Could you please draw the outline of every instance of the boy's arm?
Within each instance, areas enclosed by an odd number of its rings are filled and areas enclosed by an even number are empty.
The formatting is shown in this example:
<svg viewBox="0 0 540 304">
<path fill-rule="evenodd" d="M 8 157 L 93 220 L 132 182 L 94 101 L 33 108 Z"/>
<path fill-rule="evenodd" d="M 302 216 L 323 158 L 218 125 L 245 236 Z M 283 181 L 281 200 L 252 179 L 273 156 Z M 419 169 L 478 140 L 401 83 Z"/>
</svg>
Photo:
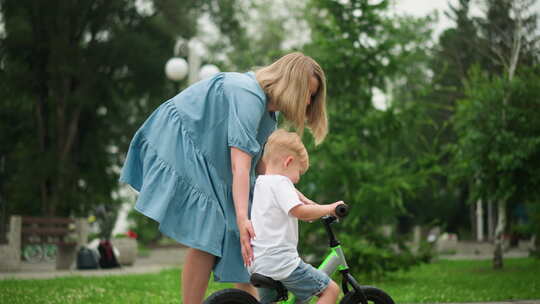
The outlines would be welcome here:
<svg viewBox="0 0 540 304">
<path fill-rule="evenodd" d="M 306 221 L 312 221 L 318 219 L 323 216 L 328 215 L 335 215 L 335 209 L 339 204 L 343 204 L 343 201 L 339 201 L 334 203 L 325 205 L 311 204 L 306 204 L 298 205 L 292 208 L 289 213 L 293 216 L 301 220 Z"/>
<path fill-rule="evenodd" d="M 311 204 L 318 205 L 317 203 L 309 199 L 302 194 L 299 190 L 295 188 L 296 191 L 301 202 L 305 204 Z"/>
</svg>

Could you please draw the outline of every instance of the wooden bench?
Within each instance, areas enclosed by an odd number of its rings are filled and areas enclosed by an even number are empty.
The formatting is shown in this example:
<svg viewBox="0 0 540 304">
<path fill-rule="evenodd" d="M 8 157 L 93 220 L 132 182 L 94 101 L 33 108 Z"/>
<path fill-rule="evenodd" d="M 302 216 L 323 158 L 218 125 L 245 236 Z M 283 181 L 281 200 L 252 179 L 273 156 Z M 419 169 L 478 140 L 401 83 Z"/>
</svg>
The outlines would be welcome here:
<svg viewBox="0 0 540 304">
<path fill-rule="evenodd" d="M 83 245 L 87 243 L 88 233 L 89 228 L 87 220 L 82 218 L 37 217 L 25 216 L 12 216 L 10 220 L 10 231 L 8 235 L 9 243 L 5 245 L 0 246 L 0 253 L 5 253 L 6 258 L 9 254 L 9 259 L 0 264 L 0 269 L 13 270 L 17 271 L 20 267 L 20 259 L 22 250 L 28 245 L 35 245 L 52 244 L 57 246 L 56 255 L 56 269 L 69 269 L 75 260 L 76 251 Z"/>
<path fill-rule="evenodd" d="M 23 216 L 21 219 L 21 231 L 22 243 L 23 245 L 39 243 L 42 244 L 54 244 L 60 246 L 76 246 L 77 242 L 73 239 L 69 239 L 70 235 L 74 234 L 76 221 L 70 218 L 66 218 L 50 217 L 52 218 Z"/>
<path fill-rule="evenodd" d="M 79 247 L 87 243 L 88 229 L 88 222 L 84 219 L 63 218 L 55 217 L 37 217 L 23 216 L 21 219 L 21 233 L 22 249 L 25 245 L 32 244 L 52 244 L 57 246 L 56 257 L 56 269 L 60 270 L 65 269 L 69 269 L 74 262 L 76 253 Z"/>
</svg>

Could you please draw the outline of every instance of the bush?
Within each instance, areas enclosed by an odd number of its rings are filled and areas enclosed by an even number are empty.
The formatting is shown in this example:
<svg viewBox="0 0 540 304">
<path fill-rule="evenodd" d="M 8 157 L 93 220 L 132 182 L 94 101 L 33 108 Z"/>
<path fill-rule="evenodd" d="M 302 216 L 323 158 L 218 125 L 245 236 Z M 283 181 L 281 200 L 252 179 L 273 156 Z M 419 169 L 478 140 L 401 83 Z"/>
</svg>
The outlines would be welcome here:
<svg viewBox="0 0 540 304">
<path fill-rule="evenodd" d="M 129 229 L 136 233 L 138 237 L 138 241 L 143 244 L 146 245 L 157 242 L 162 236 L 161 232 L 159 230 L 159 223 L 144 215 L 135 210 L 131 210 L 128 216 L 132 223 Z"/>
<path fill-rule="evenodd" d="M 430 261 L 432 257 L 431 251 L 427 247 L 423 250 L 419 250 L 419 254 L 414 254 L 406 244 L 400 239 L 385 236 L 378 232 L 348 233 L 337 233 L 347 259 L 348 265 L 353 273 L 358 274 L 362 274 L 371 279 L 377 279 L 383 277 L 388 273 L 400 270 L 407 270 L 411 267 L 420 263 Z M 312 257 L 310 261 L 314 266 L 320 264 L 328 250 L 325 233 L 322 229 L 312 230 L 308 232 L 304 231 L 300 240 L 302 249 L 300 253 Z M 325 240 L 323 243 L 319 240 Z"/>
</svg>

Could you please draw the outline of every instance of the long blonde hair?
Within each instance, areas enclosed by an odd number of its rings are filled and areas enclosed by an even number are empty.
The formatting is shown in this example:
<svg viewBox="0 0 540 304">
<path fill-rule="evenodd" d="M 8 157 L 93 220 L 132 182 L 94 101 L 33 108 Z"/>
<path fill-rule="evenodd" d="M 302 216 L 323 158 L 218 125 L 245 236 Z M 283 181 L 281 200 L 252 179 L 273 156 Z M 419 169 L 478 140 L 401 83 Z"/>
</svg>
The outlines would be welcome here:
<svg viewBox="0 0 540 304">
<path fill-rule="evenodd" d="M 302 136 L 305 125 L 310 129 L 315 139 L 315 144 L 320 144 L 324 139 L 328 132 L 328 121 L 326 111 L 326 80 L 324 72 L 318 63 L 310 57 L 298 52 L 285 55 L 273 63 L 256 71 L 256 76 L 257 80 L 269 98 L 271 103 L 276 109 L 282 113 L 287 121 L 293 124 L 297 133 Z M 319 81 L 319 87 L 314 99 L 308 107 L 306 101 L 310 96 L 309 84 L 310 80 L 313 76 Z"/>
</svg>

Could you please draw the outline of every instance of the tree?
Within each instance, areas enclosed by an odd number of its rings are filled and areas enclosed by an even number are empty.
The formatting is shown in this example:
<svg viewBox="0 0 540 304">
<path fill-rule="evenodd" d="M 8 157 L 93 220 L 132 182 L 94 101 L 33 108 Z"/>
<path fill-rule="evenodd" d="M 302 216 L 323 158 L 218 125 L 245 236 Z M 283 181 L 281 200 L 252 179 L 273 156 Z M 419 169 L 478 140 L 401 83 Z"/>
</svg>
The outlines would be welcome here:
<svg viewBox="0 0 540 304">
<path fill-rule="evenodd" d="M 441 33 L 436 44 L 433 48 L 433 53 L 429 67 L 433 72 L 433 76 L 429 83 L 432 89 L 427 95 L 427 99 L 431 100 L 433 105 L 430 109 L 430 115 L 441 131 L 439 138 L 439 146 L 446 151 L 443 147 L 454 144 L 456 140 L 456 135 L 452 127 L 451 119 L 455 113 L 455 108 L 458 100 L 464 97 L 464 87 L 468 77 L 468 72 L 473 65 L 479 63 L 483 58 L 479 50 L 480 44 L 479 31 L 477 23 L 470 13 L 471 0 L 460 0 L 456 6 L 449 4 L 449 10 L 445 13 L 456 25 Z M 432 197 L 432 201 L 438 201 L 442 203 L 439 209 L 446 215 L 440 218 L 447 231 L 457 233 L 474 227 L 476 222 L 472 211 L 473 205 L 468 203 L 468 183 L 461 180 L 457 182 L 453 177 L 453 164 L 451 155 L 447 153 L 440 160 L 440 165 L 446 173 L 438 177 L 436 188 L 441 189 L 438 196 Z"/>
<path fill-rule="evenodd" d="M 298 49 L 303 41 L 296 37 L 310 34 L 302 26 L 305 22 L 302 16 L 298 14 L 302 12 L 303 3 L 292 2 L 283 0 L 277 1 L 256 0 L 256 1 L 243 2 L 240 6 L 235 8 L 234 14 L 237 19 L 238 30 L 230 31 L 227 39 L 210 41 L 209 45 L 212 53 L 223 55 L 222 64 L 227 70 L 240 71 L 252 70 L 258 67 L 264 66 L 276 60 L 284 54 Z M 221 32 L 225 31 L 226 27 L 221 27 Z M 286 42 L 291 39 L 296 41 L 290 43 Z"/>
<path fill-rule="evenodd" d="M 411 58 L 404 45 L 414 45 L 420 39 L 412 33 L 419 29 L 411 20 L 401 31 L 397 21 L 386 16 L 388 1 L 380 1 L 373 5 L 371 1 L 354 1 L 342 2 L 318 0 L 310 2 L 307 13 L 310 18 L 312 41 L 304 50 L 321 64 L 327 76 L 328 84 L 328 106 L 330 118 L 330 132 L 326 141 L 319 147 L 309 146 L 311 168 L 301 182 L 300 188 L 317 201 L 326 202 L 342 199 L 351 206 L 351 214 L 340 226 L 341 236 L 350 247 L 354 260 L 349 261 L 354 269 L 373 275 L 379 275 L 385 272 L 407 267 L 416 262 L 406 246 L 401 243 L 399 254 L 391 245 L 391 240 L 383 236 L 380 230 L 381 224 L 395 224 L 397 216 L 405 212 L 404 201 L 415 196 L 415 191 L 425 186 L 432 172 L 432 151 L 419 148 L 419 140 L 409 142 L 416 137 L 415 131 L 427 125 L 422 109 L 413 103 L 405 103 L 401 106 L 393 106 L 385 111 L 376 110 L 371 103 L 374 88 L 385 89 L 388 78 L 407 74 L 401 65 Z M 318 230 L 316 225 L 302 226 L 303 239 L 302 245 L 314 251 L 321 250 L 310 245 L 311 236 Z M 413 43 L 406 38 L 414 37 Z"/>
<path fill-rule="evenodd" d="M 109 172 L 112 166 L 119 163 L 119 158 L 108 150 L 120 145 L 127 127 L 116 122 L 137 118 L 134 104 L 135 96 L 162 99 L 164 82 L 161 70 L 171 44 L 170 34 L 162 30 L 159 17 L 141 14 L 132 1 L 66 1 L 51 3 L 3 0 L 1 6 L 5 21 L 6 36 L 2 43 L 2 55 L 4 62 L 1 75 L 3 84 L 2 99 L 9 100 L 4 108 L 15 112 L 24 123 L 13 124 L 21 129 L 4 140 L 3 146 L 14 147 L 7 155 L 9 161 L 8 200 L 22 204 L 13 206 L 14 211 L 52 215 L 68 215 L 87 211 L 94 203 L 111 203 L 110 194 L 116 187 L 116 175 Z M 29 202 L 26 209 L 23 202 Z"/>
<path fill-rule="evenodd" d="M 118 168 L 122 163 L 123 155 L 134 131 L 156 106 L 171 96 L 173 84 L 165 79 L 163 71 L 164 63 L 171 57 L 175 39 L 178 35 L 190 39 L 196 32 L 196 19 L 204 12 L 212 11 L 213 16 L 230 15 L 236 1 L 185 1 L 159 0 L 142 2 L 133 0 L 88 1 L 65 1 L 53 2 L 0 0 L 0 6 L 6 33 L 0 37 L 0 97 L 2 104 L 1 118 L 0 159 L 5 159 L 6 168 L 0 172 L 0 188 L 9 213 L 37 214 L 65 216 L 86 214 L 97 205 L 118 203 L 119 199 L 112 195 L 117 188 Z M 223 19 L 215 18 L 220 26 L 234 29 L 234 18 Z"/>
<path fill-rule="evenodd" d="M 540 176 L 535 169 L 540 163 L 540 141 L 539 108 L 540 76 L 537 71 L 525 71 L 511 80 L 503 76 L 491 76 L 476 69 L 472 73 L 466 93 L 466 98 L 460 101 L 455 118 L 455 128 L 458 138 L 455 153 L 461 165 L 458 171 L 465 177 L 476 176 L 480 183 L 471 183 L 471 198 L 484 197 L 499 203 L 496 251 L 494 255 L 494 268 L 502 268 L 502 241 L 507 201 L 516 201 L 537 203 L 539 196 Z"/>
<path fill-rule="evenodd" d="M 497 130 L 488 128 L 484 131 L 494 136 L 496 132 L 507 131 L 514 122 L 509 120 L 507 111 L 512 111 L 511 98 L 514 93 L 514 78 L 519 67 L 536 64 L 539 57 L 535 54 L 534 47 L 539 38 L 534 34 L 536 26 L 536 14 L 529 13 L 535 0 L 505 1 L 485 1 L 487 10 L 485 19 L 478 18 L 477 22 L 480 33 L 477 46 L 480 53 L 484 55 L 480 62 L 482 69 L 490 73 L 491 77 L 489 81 L 478 76 L 470 80 L 467 99 L 476 98 L 493 107 L 493 100 L 499 103 L 498 107 L 502 110 L 500 117 L 502 124 Z M 506 227 L 506 210 L 507 202 L 514 194 L 513 190 L 516 186 L 507 181 L 496 185 L 509 188 L 506 193 L 485 191 L 488 189 L 495 190 L 489 185 L 494 177 L 487 173 L 498 174 L 498 172 L 489 170 L 483 166 L 489 164 L 490 166 L 495 164 L 488 162 L 478 162 L 474 168 L 478 170 L 478 174 L 472 174 L 476 181 L 469 184 L 478 199 L 478 192 L 498 203 L 498 219 L 495 231 L 495 247 L 493 265 L 495 269 L 502 268 L 502 249 L 503 235 Z M 464 144 L 471 135 L 466 134 L 463 125 L 456 128 L 461 132 L 459 142 L 460 149 L 476 149 Z M 499 92 L 500 96 L 492 95 L 487 97 L 483 91 L 485 82 L 489 84 L 491 80 L 494 86 L 493 90 Z M 465 110 L 461 109 L 462 113 L 455 118 L 462 124 Z M 471 130 L 476 130 L 473 121 L 469 121 Z M 505 157 L 515 158 L 508 152 Z M 527 145 L 526 140 L 518 144 Z M 470 160 L 465 157 L 460 160 Z M 472 88 L 477 85 L 480 88 Z M 503 153 L 497 156 L 502 157 Z M 471 157 L 468 153 L 463 153 Z"/>
</svg>

